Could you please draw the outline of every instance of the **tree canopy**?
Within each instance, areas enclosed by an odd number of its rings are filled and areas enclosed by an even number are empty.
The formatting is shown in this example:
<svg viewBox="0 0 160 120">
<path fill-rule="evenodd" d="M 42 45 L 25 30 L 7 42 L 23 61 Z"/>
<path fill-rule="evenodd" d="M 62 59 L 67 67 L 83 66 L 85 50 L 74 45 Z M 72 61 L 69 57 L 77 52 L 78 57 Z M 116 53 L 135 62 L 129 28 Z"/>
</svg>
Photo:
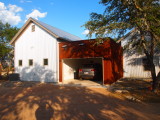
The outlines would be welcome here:
<svg viewBox="0 0 160 120">
<path fill-rule="evenodd" d="M 130 30 L 134 28 L 137 28 L 144 31 L 148 31 L 152 32 L 152 33 L 157 40 L 160 35 L 160 4 L 159 0 L 101 0 L 100 3 L 101 4 L 105 6 L 106 8 L 102 14 L 95 13 L 91 13 L 90 18 L 90 20 L 84 25 L 89 31 L 89 32 L 88 36 L 91 37 L 93 33 L 94 34 L 95 34 L 97 38 L 107 37 L 110 34 L 114 34 L 118 35 L 118 38 L 122 37 L 126 32 L 128 30 Z"/>
<path fill-rule="evenodd" d="M 116 34 L 117 38 L 118 39 L 125 35 L 126 32 L 133 29 L 136 29 L 137 34 L 135 39 L 131 38 L 131 40 L 127 42 L 129 43 L 127 44 L 132 44 L 132 48 L 136 48 L 133 50 L 137 50 L 141 49 L 141 50 L 146 56 L 150 66 L 151 75 L 153 80 L 153 91 L 157 90 L 159 78 L 160 77 L 156 76 L 155 66 L 153 61 L 155 53 L 157 49 L 157 47 L 159 51 L 160 46 L 160 1 L 158 0 L 101 0 L 100 3 L 106 7 L 103 13 L 101 14 L 95 13 L 91 13 L 90 18 L 90 20 L 84 25 L 87 30 L 88 28 L 89 32 L 88 37 L 92 37 L 93 33 L 98 38 L 102 38 L 107 37 L 111 34 Z"/>
<path fill-rule="evenodd" d="M 12 48 L 12 47 L 9 43 L 10 41 L 13 37 L 18 31 L 19 29 L 17 27 L 13 27 L 9 24 L 7 23 L 5 24 L 0 21 L 0 61 L 4 60 L 5 58 L 11 50 Z"/>
</svg>

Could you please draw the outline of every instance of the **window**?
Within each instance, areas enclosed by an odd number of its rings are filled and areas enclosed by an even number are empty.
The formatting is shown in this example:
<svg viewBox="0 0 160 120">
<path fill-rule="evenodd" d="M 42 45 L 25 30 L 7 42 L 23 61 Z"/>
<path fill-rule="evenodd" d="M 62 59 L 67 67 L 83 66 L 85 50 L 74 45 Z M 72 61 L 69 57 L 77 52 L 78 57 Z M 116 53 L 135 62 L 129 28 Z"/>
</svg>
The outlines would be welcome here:
<svg viewBox="0 0 160 120">
<path fill-rule="evenodd" d="M 22 66 L 22 60 L 19 60 L 19 66 Z"/>
<path fill-rule="evenodd" d="M 35 25 L 32 25 L 32 32 L 36 31 L 35 30 Z"/>
<path fill-rule="evenodd" d="M 44 59 L 43 62 L 44 65 L 48 65 L 48 59 Z"/>
<path fill-rule="evenodd" d="M 143 62 L 142 60 L 143 64 L 143 66 L 145 71 L 149 71 L 150 69 L 150 65 L 147 59 L 148 58 L 143 58 Z"/>
<path fill-rule="evenodd" d="M 33 60 L 31 59 L 29 59 L 29 66 L 33 66 Z"/>
</svg>

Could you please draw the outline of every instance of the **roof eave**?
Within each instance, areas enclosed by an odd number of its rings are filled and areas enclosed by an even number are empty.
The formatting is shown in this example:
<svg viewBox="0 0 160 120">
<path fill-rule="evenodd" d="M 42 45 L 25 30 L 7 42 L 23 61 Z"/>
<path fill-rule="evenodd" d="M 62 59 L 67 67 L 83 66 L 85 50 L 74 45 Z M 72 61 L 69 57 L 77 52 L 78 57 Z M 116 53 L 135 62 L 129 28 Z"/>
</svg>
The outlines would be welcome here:
<svg viewBox="0 0 160 120">
<path fill-rule="evenodd" d="M 124 36 L 117 41 L 117 43 L 119 43 L 125 39 L 126 38 L 137 30 L 135 27 L 133 30 L 132 30 Z"/>
<path fill-rule="evenodd" d="M 10 42 L 11 45 L 15 45 L 14 44 L 16 40 L 20 35 L 23 31 L 23 29 L 24 31 L 26 27 L 32 22 L 39 26 L 40 27 L 53 36 L 58 39 L 61 38 L 59 36 L 47 29 L 36 21 L 34 19 L 30 18 L 29 18 L 25 24 L 23 26 L 13 38 Z"/>
<path fill-rule="evenodd" d="M 31 18 L 28 19 L 28 20 L 22 27 L 18 32 L 13 38 L 10 42 L 11 45 L 13 45 L 16 39 L 17 37 L 18 39 L 18 36 L 22 33 L 20 32 L 24 32 L 23 31 L 31 21 Z"/>
</svg>

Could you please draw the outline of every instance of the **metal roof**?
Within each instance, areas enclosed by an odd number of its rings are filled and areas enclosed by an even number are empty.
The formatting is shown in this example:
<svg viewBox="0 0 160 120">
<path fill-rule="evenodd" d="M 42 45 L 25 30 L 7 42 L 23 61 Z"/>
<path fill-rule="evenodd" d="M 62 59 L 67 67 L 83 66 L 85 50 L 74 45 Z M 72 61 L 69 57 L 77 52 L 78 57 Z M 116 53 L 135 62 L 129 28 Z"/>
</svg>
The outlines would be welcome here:
<svg viewBox="0 0 160 120">
<path fill-rule="evenodd" d="M 64 31 L 49 25 L 38 20 L 31 18 L 30 17 L 27 21 L 18 32 L 12 39 L 10 42 L 10 44 L 14 44 L 17 39 L 23 32 L 31 22 L 35 23 L 37 25 L 53 36 L 58 39 L 64 40 L 67 41 L 73 41 L 82 40 L 81 38 L 76 36 Z"/>
<path fill-rule="evenodd" d="M 44 27 L 50 31 L 55 34 L 62 39 L 68 40 L 71 41 L 82 40 L 80 37 L 76 36 L 62 30 L 55 27 L 49 25 L 38 20 L 32 18 L 33 20 L 37 22 Z"/>
</svg>

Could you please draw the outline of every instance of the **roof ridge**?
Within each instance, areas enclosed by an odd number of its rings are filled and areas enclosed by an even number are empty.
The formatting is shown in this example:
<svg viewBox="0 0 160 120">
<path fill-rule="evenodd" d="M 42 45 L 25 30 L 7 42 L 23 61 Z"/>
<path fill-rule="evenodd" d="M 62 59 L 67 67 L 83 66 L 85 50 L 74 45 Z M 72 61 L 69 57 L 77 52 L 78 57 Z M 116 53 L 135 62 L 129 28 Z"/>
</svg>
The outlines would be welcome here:
<svg viewBox="0 0 160 120">
<path fill-rule="evenodd" d="M 37 22 L 44 27 L 53 33 L 61 38 L 66 39 L 64 40 L 69 40 L 74 41 L 74 40 L 63 37 L 61 37 L 59 33 L 57 35 L 58 30 L 60 32 L 61 32 L 66 35 L 72 37 L 70 38 L 75 38 L 73 39 L 77 38 L 77 40 L 81 40 L 81 38 L 68 32 L 66 32 L 66 31 L 53 26 L 43 22 L 35 19 L 34 18 L 30 18 Z M 57 31 L 53 31 L 56 30 L 57 30 Z"/>
<path fill-rule="evenodd" d="M 14 44 L 14 43 L 22 32 L 25 30 L 28 25 L 32 22 L 39 26 L 40 27 L 53 36 L 58 39 L 66 40 L 69 41 L 73 41 L 82 40 L 81 38 L 65 31 L 58 28 L 52 26 L 43 22 L 30 17 L 26 22 L 21 28 L 18 32 L 12 39 L 10 42 L 10 44 Z"/>
</svg>

